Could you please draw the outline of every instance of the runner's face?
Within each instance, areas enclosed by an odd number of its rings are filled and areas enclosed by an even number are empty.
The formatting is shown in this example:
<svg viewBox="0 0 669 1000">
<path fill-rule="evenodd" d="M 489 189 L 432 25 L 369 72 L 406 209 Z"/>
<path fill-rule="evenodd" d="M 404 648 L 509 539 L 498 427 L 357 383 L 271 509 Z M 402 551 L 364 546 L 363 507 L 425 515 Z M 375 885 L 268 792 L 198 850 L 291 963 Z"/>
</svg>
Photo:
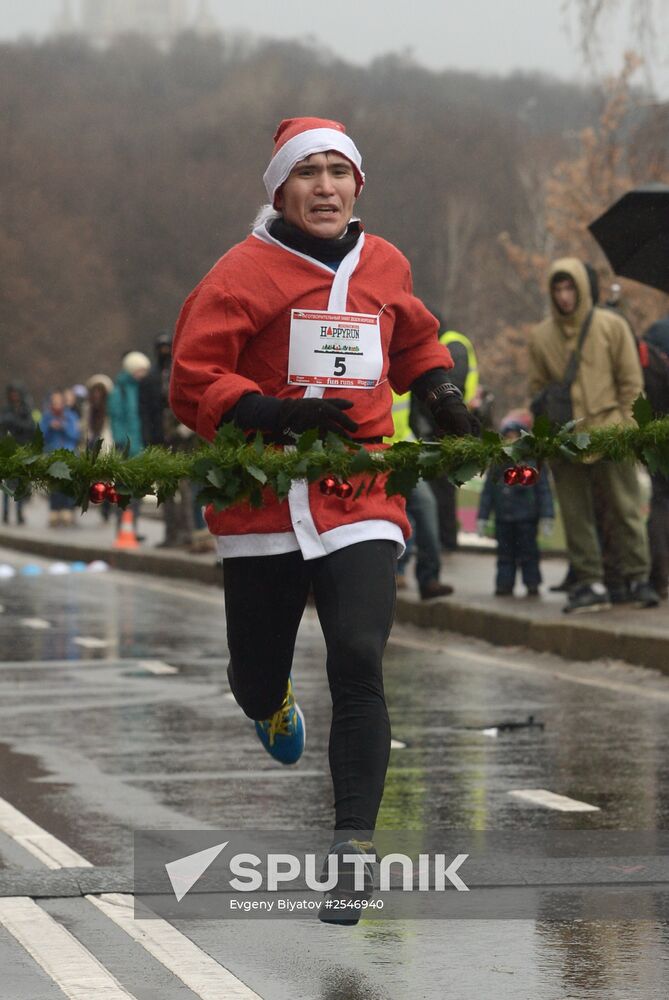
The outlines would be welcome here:
<svg viewBox="0 0 669 1000">
<path fill-rule="evenodd" d="M 301 161 L 295 166 L 277 194 L 275 203 L 285 219 L 311 236 L 323 238 L 336 238 L 343 234 L 351 217 L 355 200 L 356 180 L 353 168 L 349 160 L 335 152 L 313 154 Z"/>
</svg>

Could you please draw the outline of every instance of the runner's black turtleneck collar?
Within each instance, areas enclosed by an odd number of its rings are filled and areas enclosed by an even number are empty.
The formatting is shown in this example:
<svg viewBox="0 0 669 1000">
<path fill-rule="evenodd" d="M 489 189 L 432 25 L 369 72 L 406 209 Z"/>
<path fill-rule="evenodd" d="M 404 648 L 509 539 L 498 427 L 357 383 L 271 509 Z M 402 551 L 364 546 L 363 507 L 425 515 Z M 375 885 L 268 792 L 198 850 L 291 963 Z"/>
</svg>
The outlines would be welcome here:
<svg viewBox="0 0 669 1000">
<path fill-rule="evenodd" d="M 286 221 L 280 216 L 272 221 L 269 227 L 269 234 L 286 246 L 301 253 L 305 254 L 323 263 L 340 262 L 355 246 L 361 234 L 362 229 L 359 221 L 353 221 L 349 223 L 345 234 L 340 238 L 322 238 L 311 236 L 296 226 Z"/>
</svg>

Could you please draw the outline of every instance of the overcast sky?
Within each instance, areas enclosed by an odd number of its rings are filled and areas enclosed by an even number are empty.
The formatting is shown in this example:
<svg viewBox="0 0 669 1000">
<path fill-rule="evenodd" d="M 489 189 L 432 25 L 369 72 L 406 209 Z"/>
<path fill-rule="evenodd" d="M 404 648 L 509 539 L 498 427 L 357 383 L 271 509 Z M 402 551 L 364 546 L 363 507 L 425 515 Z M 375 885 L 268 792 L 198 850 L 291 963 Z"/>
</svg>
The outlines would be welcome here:
<svg viewBox="0 0 669 1000">
<path fill-rule="evenodd" d="M 409 50 L 416 61 L 434 69 L 457 68 L 504 74 L 514 70 L 542 70 L 565 79 L 584 80 L 587 76 L 577 49 L 574 17 L 570 23 L 563 11 L 563 0 L 408 0 L 332 0 L 324 2 L 297 0 L 245 0 L 237 4 L 227 0 L 209 0 L 209 7 L 224 29 L 274 37 L 307 39 L 311 36 L 347 60 L 363 64 L 381 54 Z M 48 32 L 61 6 L 61 0 L 0 0 L 0 38 L 16 38 L 23 34 L 39 36 Z M 628 13 L 622 9 L 620 15 L 607 24 L 601 64 L 613 72 L 620 67 L 624 50 L 629 46 Z M 665 56 L 656 76 L 656 85 L 664 97 L 669 96 L 669 60 Z M 665 10 L 658 35 L 667 37 L 669 18 Z M 71 0 L 72 9 L 78 10 L 78 0 Z M 198 0 L 188 0 L 194 10 Z M 623 0 L 623 9 L 634 0 Z"/>
</svg>

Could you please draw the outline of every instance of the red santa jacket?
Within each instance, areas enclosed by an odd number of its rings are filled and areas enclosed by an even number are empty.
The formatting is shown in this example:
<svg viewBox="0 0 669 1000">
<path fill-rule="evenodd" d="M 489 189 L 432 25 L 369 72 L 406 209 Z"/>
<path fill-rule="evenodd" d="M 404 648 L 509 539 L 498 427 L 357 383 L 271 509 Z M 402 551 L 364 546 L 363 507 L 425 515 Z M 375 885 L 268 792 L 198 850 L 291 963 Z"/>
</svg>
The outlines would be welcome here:
<svg viewBox="0 0 669 1000">
<path fill-rule="evenodd" d="M 191 293 L 181 311 L 174 339 L 170 405 L 179 419 L 206 439 L 212 439 L 222 416 L 248 391 L 284 398 L 305 396 L 304 387 L 287 383 L 291 309 L 336 310 L 379 315 L 384 369 L 375 389 L 324 388 L 315 394 L 350 399 L 355 405 L 347 412 L 359 425 L 358 438 L 392 436 L 392 389 L 403 394 L 421 373 L 437 367 L 452 368 L 449 351 L 438 342 L 438 322 L 413 294 L 409 263 L 395 247 L 380 238 L 364 234 L 335 273 L 328 266 L 275 242 L 263 227 L 224 255 Z M 243 502 L 217 514 L 210 506 L 206 513 L 209 529 L 219 537 L 219 551 L 222 556 L 280 553 L 301 548 L 305 558 L 313 558 L 365 538 L 392 538 L 400 543 L 409 533 L 402 497 L 386 497 L 382 476 L 371 491 L 354 501 L 321 494 L 318 484 L 295 484 L 288 499 L 280 503 L 269 490 L 259 510 Z"/>
</svg>

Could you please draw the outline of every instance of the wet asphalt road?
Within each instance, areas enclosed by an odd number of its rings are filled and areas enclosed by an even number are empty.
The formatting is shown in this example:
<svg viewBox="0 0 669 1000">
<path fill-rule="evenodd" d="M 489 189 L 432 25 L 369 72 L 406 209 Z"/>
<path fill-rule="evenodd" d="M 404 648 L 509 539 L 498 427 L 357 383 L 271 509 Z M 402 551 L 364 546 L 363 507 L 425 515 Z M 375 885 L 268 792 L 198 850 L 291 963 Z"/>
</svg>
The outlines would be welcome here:
<svg viewBox="0 0 669 1000">
<path fill-rule="evenodd" d="M 331 820 L 331 790 L 327 764 L 329 699 L 323 666 L 323 647 L 314 613 L 308 609 L 299 637 L 293 678 L 310 734 L 305 755 L 296 770 L 276 766 L 259 748 L 250 725 L 227 695 L 222 597 L 216 589 L 112 573 L 53 576 L 44 572 L 0 581 L 0 798 L 97 867 L 129 867 L 132 862 L 132 831 L 142 828 L 327 828 Z M 614 662 L 587 664 L 399 627 L 393 633 L 384 664 L 394 738 L 408 745 L 393 751 L 379 827 L 405 829 L 657 829 L 669 827 L 669 777 L 666 770 L 669 679 Z M 354 929 L 330 928 L 309 917 L 292 921 L 202 921 L 177 924 L 185 936 L 264 1000 L 475 1000 L 494 998 L 648 1000 L 667 996 L 668 925 L 649 921 L 387 921 L 362 923 Z M 38 908 L 72 933 L 134 998 L 176 1000 L 206 995 L 188 987 L 82 898 L 40 899 Z M 0 899 L 0 1000 L 49 1000 L 64 994 L 3 925 Z M 600 808 L 590 813 L 557 812 L 516 800 L 509 791 L 543 788 Z M 0 875 L 46 868 L 16 838 L 0 831 Z M 531 713 L 546 726 L 490 737 L 480 731 L 502 720 L 526 718 Z M 1 564 L 50 564 L 0 551 Z M 102 987 L 77 996 L 104 997 Z"/>
</svg>

